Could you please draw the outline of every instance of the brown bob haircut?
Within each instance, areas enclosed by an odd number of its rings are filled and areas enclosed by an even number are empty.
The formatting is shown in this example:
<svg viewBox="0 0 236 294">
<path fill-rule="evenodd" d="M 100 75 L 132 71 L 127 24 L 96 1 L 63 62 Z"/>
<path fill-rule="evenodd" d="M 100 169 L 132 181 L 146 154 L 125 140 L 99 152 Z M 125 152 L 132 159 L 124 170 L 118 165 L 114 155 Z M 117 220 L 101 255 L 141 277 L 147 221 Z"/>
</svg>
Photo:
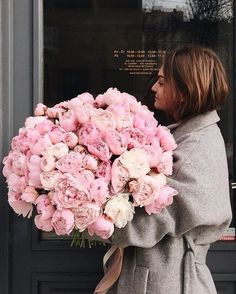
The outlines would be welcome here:
<svg viewBox="0 0 236 294">
<path fill-rule="evenodd" d="M 229 92 L 228 82 L 224 68 L 218 56 L 210 49 L 197 46 L 188 46 L 168 52 L 165 57 L 163 65 L 163 69 L 165 80 L 163 90 L 167 108 L 167 114 L 176 121 L 186 118 L 191 115 L 219 109 L 224 105 L 228 98 Z"/>
</svg>

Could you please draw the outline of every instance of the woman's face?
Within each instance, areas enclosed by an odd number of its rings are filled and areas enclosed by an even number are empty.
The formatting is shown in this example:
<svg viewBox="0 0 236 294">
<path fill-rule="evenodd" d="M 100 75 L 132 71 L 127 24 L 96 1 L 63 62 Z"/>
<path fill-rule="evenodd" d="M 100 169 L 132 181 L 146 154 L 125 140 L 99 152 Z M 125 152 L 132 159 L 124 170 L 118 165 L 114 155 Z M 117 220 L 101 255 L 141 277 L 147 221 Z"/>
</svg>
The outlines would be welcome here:
<svg viewBox="0 0 236 294">
<path fill-rule="evenodd" d="M 161 66 L 160 70 L 159 68 L 158 77 L 156 83 L 152 86 L 151 90 L 155 93 L 155 98 L 154 107 L 157 109 L 165 111 L 166 109 L 166 105 L 163 93 L 164 83 L 164 77 L 163 70 L 163 66 Z"/>
</svg>

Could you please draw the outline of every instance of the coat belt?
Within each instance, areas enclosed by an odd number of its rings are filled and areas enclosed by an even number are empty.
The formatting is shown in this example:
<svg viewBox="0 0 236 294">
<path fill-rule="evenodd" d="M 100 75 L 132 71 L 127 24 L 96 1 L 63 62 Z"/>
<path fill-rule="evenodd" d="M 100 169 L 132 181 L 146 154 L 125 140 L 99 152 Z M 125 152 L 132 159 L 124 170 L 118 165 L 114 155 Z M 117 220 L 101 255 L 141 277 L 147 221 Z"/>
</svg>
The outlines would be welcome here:
<svg viewBox="0 0 236 294">
<path fill-rule="evenodd" d="M 188 257 L 188 255 L 193 255 L 193 258 L 195 262 L 200 264 L 204 264 L 206 263 L 206 259 L 207 253 L 209 249 L 210 245 L 208 243 L 207 245 L 195 244 L 192 238 L 188 236 L 184 235 L 184 238 L 186 242 L 187 246 L 187 250 L 185 258 L 186 257 Z"/>
</svg>

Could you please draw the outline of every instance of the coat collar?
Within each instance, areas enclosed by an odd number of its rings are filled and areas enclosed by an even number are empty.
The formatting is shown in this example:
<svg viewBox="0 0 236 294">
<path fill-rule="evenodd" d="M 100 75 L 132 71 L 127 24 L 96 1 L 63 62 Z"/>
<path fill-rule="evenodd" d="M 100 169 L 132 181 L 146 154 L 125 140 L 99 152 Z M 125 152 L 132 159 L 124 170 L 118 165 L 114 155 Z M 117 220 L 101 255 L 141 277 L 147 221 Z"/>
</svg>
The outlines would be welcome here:
<svg viewBox="0 0 236 294">
<path fill-rule="evenodd" d="M 217 123 L 220 119 L 216 111 L 217 110 L 213 110 L 202 114 L 196 114 L 188 118 L 177 123 L 173 124 L 167 126 L 176 138 L 184 134 L 192 132 L 196 132 L 210 125 Z"/>
</svg>

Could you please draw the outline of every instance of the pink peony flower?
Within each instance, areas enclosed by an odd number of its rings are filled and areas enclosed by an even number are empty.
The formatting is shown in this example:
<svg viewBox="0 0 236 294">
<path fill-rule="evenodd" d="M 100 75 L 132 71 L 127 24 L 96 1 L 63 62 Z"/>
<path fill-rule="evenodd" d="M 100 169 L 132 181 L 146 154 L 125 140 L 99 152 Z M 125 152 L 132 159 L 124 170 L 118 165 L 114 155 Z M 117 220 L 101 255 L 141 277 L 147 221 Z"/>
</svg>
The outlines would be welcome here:
<svg viewBox="0 0 236 294">
<path fill-rule="evenodd" d="M 66 130 L 67 131 L 76 131 L 78 126 L 78 123 L 76 114 L 73 110 L 69 110 L 63 113 L 59 113 L 59 120 L 60 126 Z"/>
<path fill-rule="evenodd" d="M 124 101 L 129 104 L 130 111 L 135 112 L 139 111 L 141 107 L 141 102 L 138 102 L 136 98 L 133 96 L 125 92 L 121 93 L 121 94 L 123 101 Z"/>
<path fill-rule="evenodd" d="M 21 215 L 22 213 L 23 217 L 29 216 L 27 217 L 30 218 L 32 214 L 33 208 L 32 204 L 26 202 L 21 199 L 21 194 L 17 193 L 13 191 L 9 191 L 8 194 L 8 200 L 9 204 L 12 208 L 18 215 Z"/>
<path fill-rule="evenodd" d="M 111 112 L 107 110 L 98 109 L 95 114 L 95 115 L 91 117 L 91 121 L 100 131 L 104 132 L 110 129 L 115 129 L 116 124 L 115 123 L 115 119 L 112 112 Z"/>
<path fill-rule="evenodd" d="M 26 129 L 25 135 L 20 133 L 21 144 L 22 143 L 27 140 L 29 147 L 37 142 L 37 141 L 41 136 L 38 130 L 34 129 Z"/>
<path fill-rule="evenodd" d="M 72 211 L 68 209 L 63 209 L 65 210 L 56 210 L 53 215 L 52 218 L 51 223 L 57 235 L 69 235 L 72 231 L 74 227 L 74 215 Z"/>
<path fill-rule="evenodd" d="M 114 231 L 114 225 L 110 219 L 104 215 L 100 215 L 95 222 L 88 226 L 88 232 L 90 236 L 93 236 L 95 234 L 99 236 L 103 239 L 107 239 L 110 238 Z"/>
<path fill-rule="evenodd" d="M 21 176 L 26 175 L 28 170 L 27 167 L 27 156 L 17 151 L 11 151 L 8 156 L 4 157 L 3 162 L 4 166 L 3 171 L 4 176 L 7 177 L 11 174 L 14 173 Z"/>
<path fill-rule="evenodd" d="M 169 186 L 163 186 L 160 190 L 159 195 L 156 197 L 155 202 L 156 200 L 158 204 L 164 208 L 165 207 L 171 205 L 173 201 L 173 197 L 177 195 L 179 193 L 176 190 Z"/>
<path fill-rule="evenodd" d="M 37 212 L 41 215 L 41 219 L 51 219 L 53 214 L 55 210 L 55 208 L 52 204 L 50 199 L 47 194 L 40 194 L 42 195 L 38 196 L 35 202 L 35 204 L 37 207 Z"/>
<path fill-rule="evenodd" d="M 18 176 L 15 174 L 11 174 L 8 178 L 8 184 L 9 190 L 12 190 L 19 193 L 22 193 L 25 189 L 27 185 L 27 181 L 25 177 L 26 176 Z"/>
<path fill-rule="evenodd" d="M 143 177 L 136 180 L 132 180 L 137 182 L 136 185 L 135 185 L 131 183 L 132 197 L 133 195 L 134 200 L 136 205 L 145 206 L 153 202 L 155 196 L 159 189 L 157 188 L 159 188 L 154 178 L 148 175 L 143 176 Z"/>
<path fill-rule="evenodd" d="M 26 202 L 30 203 L 34 203 L 37 198 L 39 195 L 39 194 L 35 189 L 34 187 L 28 186 L 27 186 L 21 196 L 21 199 L 25 201 Z"/>
<path fill-rule="evenodd" d="M 178 194 L 178 192 L 172 188 L 168 186 L 164 186 L 160 189 L 159 193 L 156 194 L 154 201 L 150 204 L 146 206 L 145 205 L 145 210 L 149 215 L 153 213 L 154 214 L 160 213 L 165 207 L 173 203 L 173 197 Z"/>
<path fill-rule="evenodd" d="M 58 170 L 65 173 L 66 172 L 68 172 L 72 174 L 76 174 L 83 170 L 83 164 L 82 159 L 83 161 L 83 157 L 80 153 L 71 151 L 63 157 L 58 160 L 55 165 Z"/>
<path fill-rule="evenodd" d="M 64 135 L 63 142 L 70 148 L 74 148 L 78 143 L 78 137 L 72 132 L 68 132 Z"/>
<path fill-rule="evenodd" d="M 98 163 L 98 159 L 97 159 L 93 156 L 89 154 L 87 154 L 83 157 L 82 162 L 83 168 L 86 169 L 94 171 L 97 169 Z"/>
<path fill-rule="evenodd" d="M 53 189 L 54 189 L 57 184 L 58 180 L 60 176 L 60 172 L 53 170 L 54 171 L 45 172 L 47 171 L 42 172 L 39 177 L 40 179 L 41 184 L 43 188 L 44 189 L 49 191 Z"/>
<path fill-rule="evenodd" d="M 78 180 L 81 184 L 82 185 L 87 189 L 89 190 L 92 183 L 94 182 L 95 178 L 95 177 L 92 171 L 88 170 L 82 170 L 80 173 L 75 175 L 76 179 L 78 179 Z"/>
<path fill-rule="evenodd" d="M 75 113 L 79 124 L 83 125 L 89 122 L 92 116 L 94 116 L 96 114 L 96 110 L 98 109 L 94 108 L 91 104 L 85 104 L 79 107 L 75 108 L 74 109 Z"/>
<path fill-rule="evenodd" d="M 79 153 L 82 157 L 82 158 L 86 155 L 88 154 L 87 148 L 85 146 L 81 145 L 79 145 L 79 144 L 75 146 L 72 151 L 76 153 Z"/>
<path fill-rule="evenodd" d="M 57 158 L 58 159 L 59 159 L 67 155 L 69 151 L 69 149 L 66 144 L 65 144 L 61 142 L 59 143 L 58 143 L 47 148 L 43 154 L 44 156 L 44 154 L 48 154 L 53 156 Z"/>
<path fill-rule="evenodd" d="M 96 138 L 101 137 L 100 132 L 96 127 L 95 125 L 90 122 L 88 123 L 87 123 L 82 127 L 79 130 L 77 134 L 77 135 L 79 139 L 79 144 L 87 146 L 87 145 L 92 143 Z"/>
<path fill-rule="evenodd" d="M 67 133 L 66 132 L 64 129 L 57 125 L 53 125 L 55 126 L 48 132 L 48 135 L 50 139 L 53 144 L 56 144 L 60 142 L 64 141 L 64 139 Z"/>
<path fill-rule="evenodd" d="M 54 124 L 52 121 L 48 120 L 45 120 L 37 124 L 36 129 L 41 135 L 45 135 L 47 133 L 53 128 Z"/>
<path fill-rule="evenodd" d="M 98 218 L 101 212 L 101 209 L 99 205 L 94 203 L 85 203 L 85 204 L 75 207 L 73 210 L 75 218 L 75 225 L 77 229 L 79 229 L 80 232 L 84 231 L 89 225 L 95 222 Z"/>
<path fill-rule="evenodd" d="M 50 118 L 59 118 L 59 116 L 68 110 L 68 104 L 65 100 L 64 102 L 62 102 L 58 104 L 57 104 L 53 107 L 52 108 L 48 108 L 46 111 L 46 115 Z"/>
<path fill-rule="evenodd" d="M 98 137 L 99 138 L 94 139 L 94 141 L 87 145 L 88 151 L 92 154 L 96 156 L 103 161 L 107 161 L 111 158 L 112 154 L 111 154 L 107 145 L 102 139 Z"/>
<path fill-rule="evenodd" d="M 37 228 L 43 231 L 49 232 L 53 230 L 53 227 L 51 223 L 51 219 L 45 219 L 41 216 L 43 215 L 36 215 L 34 219 L 35 224 Z"/>
<path fill-rule="evenodd" d="M 95 99 L 94 106 L 97 108 L 102 108 L 106 106 L 106 103 L 105 98 L 103 94 L 99 94 Z"/>
<path fill-rule="evenodd" d="M 41 159 L 41 161 L 40 166 L 43 171 L 51 171 L 55 169 L 55 157 L 49 154 L 45 154 Z"/>
<path fill-rule="evenodd" d="M 95 171 L 95 175 L 96 177 L 100 177 L 105 178 L 109 183 L 111 180 L 111 162 L 109 161 L 102 161 L 98 166 L 96 170 Z"/>
<path fill-rule="evenodd" d="M 22 176 L 26 174 L 28 169 L 27 168 L 27 158 L 24 154 L 20 153 L 19 154 L 15 153 L 12 159 L 12 168 L 13 172 L 19 175 L 23 175 Z"/>
<path fill-rule="evenodd" d="M 29 151 L 29 145 L 27 140 L 23 140 L 21 139 L 20 135 L 18 135 L 14 137 L 13 138 L 11 142 L 11 147 L 12 151 L 21 152 L 25 153 L 25 151 L 26 153 L 28 149 Z M 21 140 L 22 142 L 23 143 L 27 142 L 25 143 L 27 144 L 21 144 Z M 40 137 L 40 134 L 39 135 Z"/>
<path fill-rule="evenodd" d="M 45 115 L 46 114 L 47 106 L 41 103 L 38 103 L 34 111 L 34 114 L 37 116 Z"/>
<path fill-rule="evenodd" d="M 19 131 L 19 136 L 14 137 L 11 144 L 12 150 L 15 151 L 21 152 L 25 154 L 26 154 L 30 147 L 36 143 L 41 136 L 39 132 L 37 130 L 33 129 L 31 129 L 21 128 Z"/>
<path fill-rule="evenodd" d="M 104 204 L 109 196 L 108 182 L 103 178 L 97 178 L 92 182 L 90 188 L 90 192 L 89 190 L 92 199 L 96 202 L 100 204 Z"/>
<path fill-rule="evenodd" d="M 173 152 L 171 151 L 164 151 L 162 155 L 161 160 L 156 167 L 157 167 L 158 172 L 163 173 L 167 176 L 172 175 L 173 169 Z"/>
<path fill-rule="evenodd" d="M 45 116 L 40 116 L 32 117 L 33 116 L 26 118 L 25 125 L 26 129 L 35 129 L 35 127 L 42 122 L 46 121 L 47 119 L 47 117 Z"/>
<path fill-rule="evenodd" d="M 45 134 L 44 136 L 39 138 L 34 144 L 30 146 L 30 150 L 32 154 L 36 155 L 40 155 L 44 153 L 47 149 L 53 146 L 51 141 L 48 135 L 49 134 Z"/>
<path fill-rule="evenodd" d="M 53 204 L 56 204 L 58 209 L 61 210 L 67 208 L 74 208 L 79 206 L 90 201 L 91 200 L 91 196 L 90 196 L 88 191 L 80 181 L 69 173 L 64 173 L 66 174 L 61 174 L 58 179 L 57 183 L 55 187 L 55 192 L 53 198 Z"/>
<path fill-rule="evenodd" d="M 40 175 L 42 171 L 41 166 L 40 168 L 41 158 L 37 155 L 32 155 L 27 163 L 28 168 L 29 172 L 28 177 L 29 178 L 28 183 L 29 185 L 34 187 L 37 188 L 42 188 L 42 185 L 40 179 Z"/>
<path fill-rule="evenodd" d="M 131 149 L 136 147 L 139 148 L 146 144 L 147 143 L 147 139 L 145 136 L 139 129 L 135 128 L 127 128 L 122 131 L 123 136 L 124 136 L 127 143 L 128 149 Z"/>
<path fill-rule="evenodd" d="M 149 142 L 151 142 L 155 135 L 157 130 L 157 122 L 155 118 L 152 115 L 141 112 L 137 112 L 134 116 L 133 120 L 134 122 L 134 127 L 138 129 L 144 134 L 146 135 L 149 140 Z"/>
<path fill-rule="evenodd" d="M 144 151 L 148 159 L 149 164 L 150 168 L 152 168 L 156 167 L 161 160 L 163 152 L 162 148 L 160 146 L 156 145 L 155 146 L 151 145 L 144 145 L 144 146 L 140 148 Z"/>
<path fill-rule="evenodd" d="M 148 175 L 154 178 L 156 184 L 159 188 L 159 189 L 166 185 L 167 185 L 167 179 L 166 179 L 167 177 L 163 174 L 162 173 L 150 172 Z"/>
<path fill-rule="evenodd" d="M 90 93 L 86 92 L 86 93 L 81 94 L 74 98 L 68 101 L 68 108 L 71 109 L 76 110 L 74 109 L 79 109 L 81 106 L 89 104 L 93 105 L 94 101 L 94 99 L 92 95 Z"/>
<path fill-rule="evenodd" d="M 67 110 L 63 110 L 62 108 L 51 107 L 53 108 L 48 108 L 46 111 L 46 115 L 50 118 L 57 118 L 59 117 L 59 113 L 62 113 L 66 111 Z"/>
<path fill-rule="evenodd" d="M 109 105 L 115 103 L 123 103 L 124 99 L 122 96 L 120 91 L 115 88 L 109 88 L 103 95 L 103 100 L 104 98 L 105 105 Z M 97 99 L 96 97 L 95 101 Z"/>
<path fill-rule="evenodd" d="M 113 113 L 113 114 L 116 118 L 120 115 L 129 115 L 132 119 L 132 113 L 130 111 L 130 107 L 129 103 L 128 103 L 125 101 L 124 100 L 121 104 L 121 102 L 117 102 L 109 105 L 106 109 L 107 110 Z M 131 121 L 133 122 L 133 120 Z M 132 124 L 133 127 L 133 123 Z"/>
<path fill-rule="evenodd" d="M 159 125 L 157 129 L 156 135 L 159 140 L 160 140 L 160 144 L 164 151 L 174 151 L 172 150 L 176 149 L 177 145 L 171 133 L 170 134 L 170 130 L 166 127 Z"/>
<path fill-rule="evenodd" d="M 130 175 L 127 169 L 120 164 L 119 159 L 118 157 L 117 159 L 115 159 L 112 165 L 111 174 L 111 180 L 112 188 L 112 192 L 116 193 L 119 192 L 124 189 L 124 188 L 126 184 L 130 179 Z"/>
<path fill-rule="evenodd" d="M 21 128 L 19 131 L 19 135 L 14 137 L 12 140 L 11 145 L 12 150 L 15 151 L 21 152 L 25 154 L 29 150 L 31 146 L 35 144 L 40 137 L 41 136 L 37 130 L 31 129 Z"/>
<path fill-rule="evenodd" d="M 133 118 L 130 112 L 130 109 L 128 104 L 127 103 L 123 104 L 118 103 L 116 104 L 112 104 L 107 107 L 107 111 L 108 110 L 113 113 L 114 119 L 115 119 L 116 127 L 117 130 L 120 131 L 123 129 L 128 128 L 132 128 L 133 126 Z"/>
<path fill-rule="evenodd" d="M 7 179 L 8 177 L 12 172 L 12 157 L 11 159 L 12 152 L 11 152 L 7 155 L 9 156 L 5 156 L 2 161 L 3 165 L 4 165 L 3 170 L 3 174 Z"/>
<path fill-rule="evenodd" d="M 108 131 L 104 132 L 104 141 L 107 145 L 109 148 L 109 149 L 113 154 L 118 155 L 122 154 L 127 148 L 127 146 L 126 141 L 124 136 L 115 130 L 106 130 Z"/>
</svg>

